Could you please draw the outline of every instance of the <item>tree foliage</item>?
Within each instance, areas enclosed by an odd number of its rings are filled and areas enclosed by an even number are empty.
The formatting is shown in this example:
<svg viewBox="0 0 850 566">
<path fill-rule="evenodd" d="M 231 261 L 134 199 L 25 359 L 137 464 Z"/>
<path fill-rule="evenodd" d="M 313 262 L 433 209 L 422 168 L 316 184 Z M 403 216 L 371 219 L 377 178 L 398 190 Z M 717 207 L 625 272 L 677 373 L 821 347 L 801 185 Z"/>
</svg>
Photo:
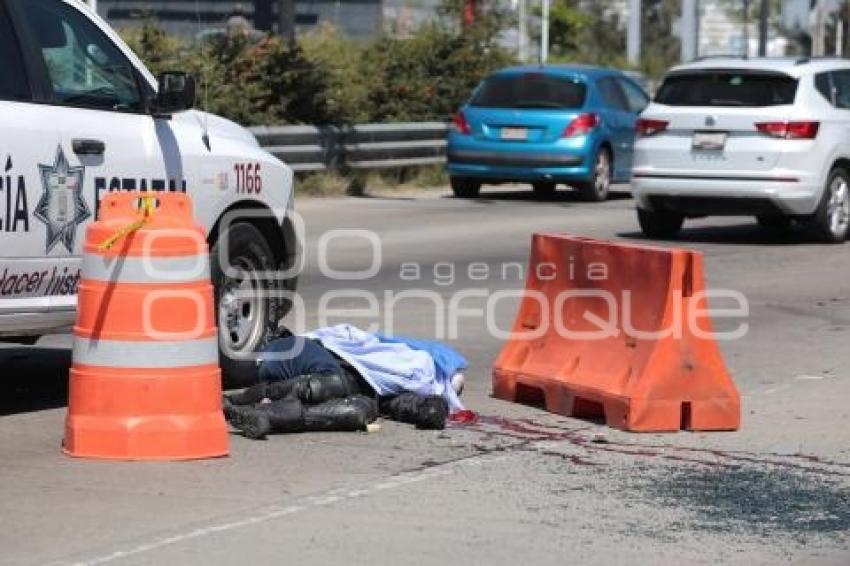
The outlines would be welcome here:
<svg viewBox="0 0 850 566">
<path fill-rule="evenodd" d="M 640 70 L 648 77 L 656 79 L 665 73 L 669 67 L 680 62 L 681 43 L 674 33 L 674 22 L 679 18 L 681 11 L 681 0 L 644 0 L 641 25 L 642 34 L 642 52 Z"/>
<path fill-rule="evenodd" d="M 384 36 L 365 48 L 362 55 L 363 69 L 373 82 L 367 93 L 366 102 L 370 121 L 381 120 L 404 121 L 430 117 L 444 119 L 451 115 L 487 73 L 512 62 L 511 56 L 502 49 L 486 41 L 477 41 L 474 34 L 461 34 L 434 24 L 427 24 L 414 37 L 406 39 Z"/>
<path fill-rule="evenodd" d="M 299 46 L 291 47 L 276 36 L 217 35 L 192 44 L 188 44 L 168 35 L 152 21 L 140 27 L 123 31 L 124 39 L 154 74 L 170 70 L 183 70 L 196 75 L 199 85 L 199 107 L 245 124 L 275 123 L 282 121 L 300 123 L 322 123 L 331 120 L 330 108 L 324 95 L 326 89 L 325 78 L 320 68 L 308 58 Z"/>
<path fill-rule="evenodd" d="M 310 123 L 315 124 L 379 121 L 445 120 L 453 113 L 483 76 L 495 69 L 513 63 L 513 55 L 497 44 L 498 33 L 507 20 L 506 14 L 492 9 L 481 16 L 470 29 L 463 29 L 459 22 L 461 0 L 446 0 L 439 17 L 408 38 L 384 34 L 363 43 L 346 38 L 332 27 L 324 26 L 299 38 L 298 44 L 291 47 L 276 36 L 247 34 L 219 35 L 191 44 L 170 37 L 152 22 L 123 32 L 123 37 L 154 73 L 170 70 L 183 70 L 194 73 L 199 79 L 201 107 L 244 124 Z"/>
<path fill-rule="evenodd" d="M 621 18 L 613 0 L 560 0 L 552 4 L 550 15 L 550 61 L 555 62 L 575 62 L 624 68 L 628 66 L 625 55 L 626 47 L 626 22 Z M 681 0 L 644 0 L 642 12 L 642 58 L 638 68 L 648 76 L 656 78 L 679 59 L 679 41 L 673 34 L 673 23 L 679 16 Z M 536 41 L 540 40 L 540 30 L 533 26 L 531 37 Z M 538 8 L 534 13 L 539 17 L 541 12 Z"/>
</svg>

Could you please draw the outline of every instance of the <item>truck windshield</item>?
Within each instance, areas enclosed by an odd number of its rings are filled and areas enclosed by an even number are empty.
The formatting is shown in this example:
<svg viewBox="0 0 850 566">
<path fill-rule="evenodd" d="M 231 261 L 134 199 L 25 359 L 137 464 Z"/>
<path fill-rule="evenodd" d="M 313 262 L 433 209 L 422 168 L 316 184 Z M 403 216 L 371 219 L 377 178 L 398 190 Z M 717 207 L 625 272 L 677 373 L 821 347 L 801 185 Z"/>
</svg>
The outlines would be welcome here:
<svg viewBox="0 0 850 566">
<path fill-rule="evenodd" d="M 523 73 L 494 75 L 486 79 L 470 101 L 470 106 L 492 108 L 567 109 L 581 108 L 584 104 L 586 93 L 586 87 L 584 83 L 573 78 L 548 75 L 541 73 Z"/>
<path fill-rule="evenodd" d="M 655 98 L 656 103 L 672 106 L 715 106 L 738 107 L 762 107 L 793 104 L 797 88 L 797 80 L 787 75 L 769 72 L 752 72 L 733 70 L 706 71 L 674 73 L 665 78 Z"/>
</svg>

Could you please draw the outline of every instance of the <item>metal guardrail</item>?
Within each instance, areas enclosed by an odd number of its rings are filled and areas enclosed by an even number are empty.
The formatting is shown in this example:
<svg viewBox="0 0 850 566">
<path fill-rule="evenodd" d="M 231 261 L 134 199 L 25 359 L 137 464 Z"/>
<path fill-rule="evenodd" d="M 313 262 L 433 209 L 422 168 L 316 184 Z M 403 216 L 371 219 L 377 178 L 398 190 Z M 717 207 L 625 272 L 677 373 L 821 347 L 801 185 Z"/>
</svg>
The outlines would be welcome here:
<svg viewBox="0 0 850 566">
<path fill-rule="evenodd" d="M 440 122 L 422 122 L 416 123 L 365 124 L 346 126 L 262 126 L 250 128 L 262 147 L 286 163 L 296 172 L 310 172 L 330 170 L 382 169 L 445 163 L 446 137 L 450 125 Z"/>
</svg>

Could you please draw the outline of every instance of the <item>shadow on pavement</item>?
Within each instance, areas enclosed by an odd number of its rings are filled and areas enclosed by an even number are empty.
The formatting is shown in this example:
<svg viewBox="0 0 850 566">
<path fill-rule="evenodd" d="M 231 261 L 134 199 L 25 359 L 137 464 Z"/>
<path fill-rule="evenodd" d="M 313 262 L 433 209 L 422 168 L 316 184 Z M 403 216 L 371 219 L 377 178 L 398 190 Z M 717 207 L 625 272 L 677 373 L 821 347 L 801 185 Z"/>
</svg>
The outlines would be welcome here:
<svg viewBox="0 0 850 566">
<path fill-rule="evenodd" d="M 370 200 L 402 201 L 414 201 L 418 199 L 414 196 L 395 195 L 384 193 L 373 193 L 365 192 L 365 193 L 346 195 L 346 196 L 359 199 Z"/>
<path fill-rule="evenodd" d="M 0 416 L 64 407 L 67 403 L 68 391 L 68 373 L 71 363 L 71 353 L 69 349 L 33 347 L 11 347 L 0 349 Z"/>
<path fill-rule="evenodd" d="M 487 203 L 505 201 L 539 202 L 544 203 L 578 203 L 592 205 L 597 203 L 588 203 L 580 198 L 577 191 L 565 188 L 560 188 L 553 194 L 544 196 L 535 194 L 532 189 L 524 190 L 504 190 L 494 189 L 488 190 L 485 186 L 477 198 L 464 199 L 447 194 L 444 198 L 473 201 L 480 203 Z M 622 200 L 631 198 L 631 194 L 627 191 L 612 189 L 609 195 L 609 200 Z"/>
<path fill-rule="evenodd" d="M 639 231 L 621 232 L 616 235 L 628 239 L 642 240 L 648 242 L 660 242 L 672 244 L 685 244 L 689 242 L 742 245 L 781 246 L 823 244 L 813 234 L 802 227 L 797 226 L 785 231 L 772 231 L 764 229 L 753 222 L 737 225 L 715 226 L 704 226 L 692 228 L 688 228 L 687 223 L 675 239 L 665 240 L 654 240 L 644 235 Z"/>
</svg>

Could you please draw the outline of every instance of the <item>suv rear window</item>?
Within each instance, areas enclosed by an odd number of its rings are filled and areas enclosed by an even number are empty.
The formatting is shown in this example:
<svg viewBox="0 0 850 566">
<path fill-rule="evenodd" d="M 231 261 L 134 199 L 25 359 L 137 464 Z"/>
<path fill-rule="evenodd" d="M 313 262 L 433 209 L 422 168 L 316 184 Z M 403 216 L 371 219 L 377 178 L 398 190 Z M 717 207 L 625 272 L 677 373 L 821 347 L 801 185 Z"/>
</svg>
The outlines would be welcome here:
<svg viewBox="0 0 850 566">
<path fill-rule="evenodd" d="M 585 84 L 575 79 L 538 73 L 495 75 L 487 78 L 470 101 L 470 106 L 493 108 L 577 109 L 584 105 L 587 89 Z"/>
<path fill-rule="evenodd" d="M 784 74 L 765 72 L 715 71 L 704 71 L 696 73 L 680 72 L 669 75 L 663 82 L 654 100 L 658 103 L 673 106 L 715 106 L 738 107 L 760 107 L 792 104 L 797 90 L 797 80 Z"/>
</svg>

